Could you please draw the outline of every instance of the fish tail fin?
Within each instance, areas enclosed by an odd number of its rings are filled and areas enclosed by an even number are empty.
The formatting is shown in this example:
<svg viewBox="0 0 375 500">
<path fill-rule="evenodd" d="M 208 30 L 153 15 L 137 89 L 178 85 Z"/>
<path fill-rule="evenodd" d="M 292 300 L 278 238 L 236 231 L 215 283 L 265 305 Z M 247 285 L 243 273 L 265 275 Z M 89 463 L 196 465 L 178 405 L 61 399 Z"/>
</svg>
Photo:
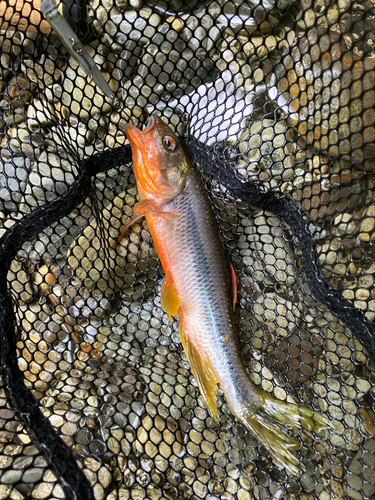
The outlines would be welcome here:
<svg viewBox="0 0 375 500">
<path fill-rule="evenodd" d="M 262 391 L 259 395 L 258 404 L 251 403 L 234 412 L 236 416 L 259 441 L 266 446 L 278 464 L 284 466 L 289 473 L 296 475 L 300 474 L 304 469 L 304 464 L 291 452 L 300 449 L 300 441 L 291 435 L 291 431 L 301 431 L 302 429 L 319 432 L 329 427 L 328 419 L 310 409 L 290 403 L 276 399 L 267 393 Z"/>
</svg>

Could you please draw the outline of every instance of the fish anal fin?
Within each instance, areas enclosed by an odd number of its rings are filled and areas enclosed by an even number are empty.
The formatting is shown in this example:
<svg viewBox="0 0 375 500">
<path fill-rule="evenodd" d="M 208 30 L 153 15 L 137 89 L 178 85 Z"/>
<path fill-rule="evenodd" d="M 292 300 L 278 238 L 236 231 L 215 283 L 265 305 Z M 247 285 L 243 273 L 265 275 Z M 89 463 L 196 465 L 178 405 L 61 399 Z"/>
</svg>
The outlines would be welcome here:
<svg viewBox="0 0 375 500">
<path fill-rule="evenodd" d="M 214 420 L 218 421 L 219 417 L 218 410 L 215 401 L 217 390 L 217 386 L 218 382 L 213 371 L 208 357 L 199 353 L 197 349 L 186 334 L 183 327 L 180 322 L 179 332 L 182 344 L 202 396 L 208 408 L 210 415 Z"/>
<path fill-rule="evenodd" d="M 168 320 L 171 316 L 175 316 L 178 312 L 180 305 L 180 301 L 174 287 L 170 274 L 166 274 L 162 287 L 161 292 L 161 304 L 163 309 L 168 315 Z"/>
</svg>

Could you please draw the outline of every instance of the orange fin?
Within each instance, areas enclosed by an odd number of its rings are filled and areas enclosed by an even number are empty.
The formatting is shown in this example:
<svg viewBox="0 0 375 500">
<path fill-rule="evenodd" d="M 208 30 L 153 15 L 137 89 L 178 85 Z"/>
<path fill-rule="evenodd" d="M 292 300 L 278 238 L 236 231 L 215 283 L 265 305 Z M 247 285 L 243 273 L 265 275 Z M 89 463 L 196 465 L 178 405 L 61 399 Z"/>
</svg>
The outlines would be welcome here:
<svg viewBox="0 0 375 500">
<path fill-rule="evenodd" d="M 121 232 L 117 240 L 113 245 L 112 245 L 114 249 L 117 245 L 117 244 L 121 242 L 132 225 L 146 214 L 149 207 L 151 203 L 149 200 L 143 200 L 135 204 L 134 209 L 134 214 L 132 218 L 130 220 L 121 230 Z"/>
<path fill-rule="evenodd" d="M 148 199 L 146 199 L 137 203 L 134 208 L 135 213 L 141 216 L 148 214 L 159 216 L 163 218 L 172 220 L 178 218 L 177 214 L 170 212 L 164 212 L 160 206 Z"/>
<path fill-rule="evenodd" d="M 235 307 L 237 302 L 237 290 L 238 286 L 237 283 L 237 279 L 236 274 L 234 268 L 232 264 L 230 264 L 231 278 L 232 282 L 232 286 L 233 304 L 233 311 L 235 311 Z"/>
<path fill-rule="evenodd" d="M 152 213 L 154 215 L 156 215 L 168 220 L 175 220 L 179 218 L 178 214 L 177 214 L 170 212 L 149 212 Z"/>
<path fill-rule="evenodd" d="M 121 230 L 121 232 L 117 240 L 112 246 L 114 248 L 123 240 L 126 234 L 132 225 L 137 221 L 142 218 L 142 215 L 139 215 L 135 214 L 130 220 Z"/>
<path fill-rule="evenodd" d="M 210 414 L 213 419 L 217 421 L 219 420 L 218 410 L 215 401 L 217 390 L 217 380 L 212 370 L 210 361 L 207 356 L 200 354 L 197 349 L 184 332 L 182 324 L 180 323 L 179 331 L 182 344 L 202 396 L 208 408 Z"/>
<path fill-rule="evenodd" d="M 158 209 L 157 205 L 150 200 L 146 199 L 136 203 L 134 207 L 134 211 L 137 215 L 142 216 L 147 215 L 145 214 Z"/>
<path fill-rule="evenodd" d="M 172 280 L 169 274 L 166 274 L 162 287 L 161 292 L 161 305 L 164 310 L 168 315 L 169 320 L 171 316 L 175 316 L 178 312 L 180 305 L 180 301 L 176 292 L 174 288 Z"/>
<path fill-rule="evenodd" d="M 163 212 L 156 204 L 149 200 L 145 199 L 137 203 L 134 207 L 134 215 L 131 219 L 121 230 L 121 232 L 116 242 L 111 246 L 114 248 L 121 242 L 132 225 L 148 213 L 162 217 L 166 219 L 173 220 L 178 218 L 178 215 L 170 212 Z"/>
</svg>

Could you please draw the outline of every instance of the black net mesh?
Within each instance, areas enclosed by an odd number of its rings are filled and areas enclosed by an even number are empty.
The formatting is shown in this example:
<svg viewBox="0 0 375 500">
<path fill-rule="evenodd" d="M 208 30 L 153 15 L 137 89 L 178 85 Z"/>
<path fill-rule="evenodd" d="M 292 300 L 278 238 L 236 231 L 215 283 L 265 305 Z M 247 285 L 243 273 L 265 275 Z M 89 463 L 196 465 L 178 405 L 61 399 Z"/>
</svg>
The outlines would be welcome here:
<svg viewBox="0 0 375 500">
<path fill-rule="evenodd" d="M 0 289 L 2 377 L 0 420 L 0 499 L 42 499 L 46 498 L 258 500 L 275 499 L 369 499 L 375 494 L 375 434 L 374 415 L 375 353 L 374 234 L 375 224 L 375 6 L 373 1 L 323 0 L 245 2 L 239 0 L 225 1 L 91 0 L 85 3 L 66 2 L 63 8 L 121 104 L 120 111 L 101 93 L 68 53 L 38 10 L 38 1 L 0 1 L 0 235 Z M 220 226 L 223 242 L 237 273 L 240 293 L 235 315 L 243 356 L 254 382 L 280 399 L 308 406 L 327 415 L 333 427 L 323 438 L 303 431 L 299 437 L 303 446 L 298 453 L 306 470 L 294 477 L 276 466 L 266 449 L 232 415 L 221 392 L 218 397 L 220 424 L 209 416 L 180 343 L 177 320 L 167 318 L 160 305 L 160 290 L 164 275 L 145 220 L 135 224 L 120 246 L 112 248 L 122 225 L 129 221 L 138 196 L 124 127 L 126 123 L 143 124 L 149 112 L 161 116 L 180 136 L 202 175 Z"/>
</svg>

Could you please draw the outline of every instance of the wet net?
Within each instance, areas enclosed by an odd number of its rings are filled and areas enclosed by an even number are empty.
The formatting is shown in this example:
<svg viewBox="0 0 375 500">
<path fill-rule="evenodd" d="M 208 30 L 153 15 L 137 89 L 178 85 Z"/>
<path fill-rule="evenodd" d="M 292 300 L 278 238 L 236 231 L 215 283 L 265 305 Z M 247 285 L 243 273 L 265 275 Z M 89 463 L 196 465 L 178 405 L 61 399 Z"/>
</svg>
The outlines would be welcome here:
<svg viewBox="0 0 375 500">
<path fill-rule="evenodd" d="M 375 6 L 373 1 L 323 0 L 245 2 L 238 0 L 225 1 L 91 0 L 82 3 L 66 2 L 63 9 L 120 102 L 120 110 L 100 92 L 68 53 L 39 11 L 37 2 L 0 1 L 0 316 L 2 380 L 0 418 L 0 499 L 202 499 L 209 500 L 294 499 L 370 499 L 375 493 L 375 431 L 374 418 L 375 346 L 374 238 L 375 222 Z M 243 357 L 254 382 L 281 399 L 307 406 L 328 416 L 333 428 L 322 437 L 302 431 L 298 454 L 306 470 L 294 477 L 277 467 L 267 451 L 232 415 L 220 390 L 217 399 L 221 420 L 217 424 L 208 414 L 180 342 L 177 319 L 168 320 L 159 303 L 164 274 L 145 221 L 136 222 L 120 246 L 112 247 L 137 202 L 137 191 L 124 126 L 128 121 L 141 126 L 150 112 L 161 116 L 180 136 L 202 176 L 219 224 L 223 243 L 238 276 L 239 295 L 235 316 Z"/>
</svg>

